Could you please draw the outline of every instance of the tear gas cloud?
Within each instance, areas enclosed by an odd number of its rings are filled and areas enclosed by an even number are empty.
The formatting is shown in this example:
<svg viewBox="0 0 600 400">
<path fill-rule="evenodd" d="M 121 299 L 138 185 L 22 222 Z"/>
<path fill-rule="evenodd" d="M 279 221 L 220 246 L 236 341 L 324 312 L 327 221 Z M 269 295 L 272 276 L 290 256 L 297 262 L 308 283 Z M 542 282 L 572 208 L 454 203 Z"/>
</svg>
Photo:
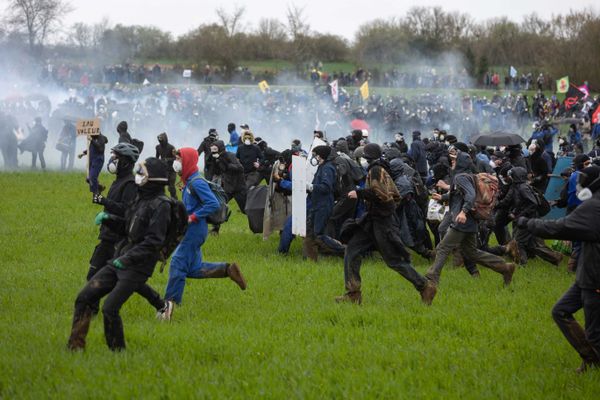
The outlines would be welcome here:
<svg viewBox="0 0 600 400">
<path fill-rule="evenodd" d="M 119 141 L 116 126 L 122 119 L 128 122 L 130 135 L 145 142 L 142 158 L 153 156 L 158 134 L 166 131 L 174 147 L 198 147 L 210 128 L 216 128 L 225 144 L 229 141 L 227 123 L 248 124 L 255 137 L 260 137 L 278 151 L 288 148 L 293 139 L 300 139 L 306 149 L 310 146 L 314 129 L 324 130 L 329 142 L 349 135 L 352 119 L 364 119 L 370 126 L 369 140 L 381 143 L 393 140 L 394 133 L 403 131 L 408 139 L 412 130 L 420 130 L 426 138 L 433 128 L 445 129 L 450 134 L 466 139 L 484 128 L 518 126 L 519 119 L 514 112 L 518 97 L 510 95 L 489 99 L 462 96 L 461 91 L 474 87 L 474 82 L 467 75 L 462 57 L 453 53 L 447 53 L 433 59 L 415 58 L 413 65 L 382 72 L 378 80 L 383 85 L 399 89 L 380 89 L 371 85 L 369 99 L 362 100 L 359 90 L 360 82 L 341 88 L 338 104 L 332 101 L 329 86 L 320 79 L 317 85 L 283 74 L 277 77 L 276 82 L 287 86 L 272 86 L 267 93 L 262 93 L 257 86 L 216 86 L 193 84 L 166 84 L 126 85 L 120 84 L 60 85 L 44 77 L 49 71 L 60 66 L 37 65 L 26 60 L 24 69 L 3 62 L 0 66 L 0 112 L 17 120 L 19 141 L 26 137 L 35 117 L 41 117 L 49 132 L 44 154 L 49 168 L 59 169 L 61 153 L 55 148 L 65 117 L 72 120 L 99 117 L 103 132 L 109 140 L 105 157 L 109 156 L 109 149 Z M 18 154 L 19 168 L 30 167 L 31 153 Z M 77 154 L 86 149 L 86 139 L 81 137 L 77 139 Z M 88 161 L 75 159 L 75 168 L 84 169 Z M 11 134 L 5 127 L 0 126 L 3 136 Z"/>
</svg>

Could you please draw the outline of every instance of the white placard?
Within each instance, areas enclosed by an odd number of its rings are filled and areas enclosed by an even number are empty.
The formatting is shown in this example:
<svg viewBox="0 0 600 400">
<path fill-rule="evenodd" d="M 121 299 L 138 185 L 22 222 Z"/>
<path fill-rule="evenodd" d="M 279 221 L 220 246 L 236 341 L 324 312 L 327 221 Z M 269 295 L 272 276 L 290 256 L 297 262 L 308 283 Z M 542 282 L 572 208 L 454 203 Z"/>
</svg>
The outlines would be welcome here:
<svg viewBox="0 0 600 400">
<path fill-rule="evenodd" d="M 183 78 L 191 78 L 192 72 L 192 70 L 190 69 L 184 69 L 182 74 Z"/>
<path fill-rule="evenodd" d="M 306 236 L 306 220 L 307 214 L 306 205 L 307 163 L 306 158 L 294 155 L 292 158 L 292 233 L 299 236 L 304 237 Z"/>
</svg>

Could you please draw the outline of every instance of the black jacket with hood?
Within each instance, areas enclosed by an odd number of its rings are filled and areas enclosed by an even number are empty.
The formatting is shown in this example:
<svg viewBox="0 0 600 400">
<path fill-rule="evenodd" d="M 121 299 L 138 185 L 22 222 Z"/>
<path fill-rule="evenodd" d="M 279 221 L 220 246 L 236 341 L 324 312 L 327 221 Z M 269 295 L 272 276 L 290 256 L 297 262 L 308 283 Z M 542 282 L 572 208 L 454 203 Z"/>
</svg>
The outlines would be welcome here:
<svg viewBox="0 0 600 400">
<path fill-rule="evenodd" d="M 532 219 L 527 222 L 527 229 L 536 236 L 549 239 L 568 240 L 582 241 L 582 249 L 577 263 L 576 284 L 583 289 L 600 290 L 600 230 L 598 226 L 600 222 L 600 190 L 596 190 L 592 198 L 585 201 L 564 218 L 553 220 Z"/>
<path fill-rule="evenodd" d="M 111 185 L 107 195 L 104 199 L 104 212 L 124 219 L 127 207 L 135 200 L 138 188 L 134 181 L 134 177 L 132 172 L 134 164 L 130 159 L 121 158 L 117 165 L 117 172 L 115 181 Z M 117 229 L 112 228 L 109 223 L 103 223 L 100 228 L 99 239 L 105 241 L 116 243 L 123 238 L 123 234 Z"/>
<path fill-rule="evenodd" d="M 245 188 L 244 169 L 240 162 L 233 153 L 227 152 L 223 141 L 219 140 L 212 144 L 217 147 L 219 151 L 219 158 L 214 158 L 211 156 L 207 162 L 207 175 L 213 177 L 213 179 L 218 176 L 221 178 L 221 183 L 224 190 L 229 196 Z"/>
</svg>

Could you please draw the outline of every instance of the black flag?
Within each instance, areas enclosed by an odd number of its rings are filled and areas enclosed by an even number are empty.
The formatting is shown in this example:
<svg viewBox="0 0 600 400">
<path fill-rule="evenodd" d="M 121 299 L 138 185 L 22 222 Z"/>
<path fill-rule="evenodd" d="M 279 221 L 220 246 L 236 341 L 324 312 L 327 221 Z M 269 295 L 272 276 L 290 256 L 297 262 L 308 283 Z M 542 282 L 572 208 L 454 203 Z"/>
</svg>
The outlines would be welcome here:
<svg viewBox="0 0 600 400">
<path fill-rule="evenodd" d="M 575 85 L 571 84 L 567 92 L 564 100 L 560 108 L 560 114 L 563 114 L 568 111 L 572 109 L 579 101 L 581 99 L 585 97 L 585 93 L 581 92 Z"/>
</svg>

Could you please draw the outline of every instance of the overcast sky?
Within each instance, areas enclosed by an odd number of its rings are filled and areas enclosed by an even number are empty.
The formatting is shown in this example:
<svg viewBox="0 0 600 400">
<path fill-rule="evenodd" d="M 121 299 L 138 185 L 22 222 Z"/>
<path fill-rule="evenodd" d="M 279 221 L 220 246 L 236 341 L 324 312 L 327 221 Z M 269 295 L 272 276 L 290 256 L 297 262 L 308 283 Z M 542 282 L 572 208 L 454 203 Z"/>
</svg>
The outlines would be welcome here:
<svg viewBox="0 0 600 400">
<path fill-rule="evenodd" d="M 244 22 L 246 27 L 255 26 L 257 21 L 264 17 L 278 19 L 284 23 L 288 5 L 293 4 L 304 8 L 304 14 L 312 30 L 324 33 L 333 33 L 352 40 L 357 29 L 361 24 L 379 18 L 388 18 L 394 16 L 402 16 L 412 6 L 433 6 L 440 5 L 447 11 L 458 11 L 466 13 L 480 21 L 499 16 L 506 16 L 513 21 L 520 22 L 523 16 L 535 12 L 546 19 L 554 14 L 566 13 L 571 9 L 580 10 L 586 7 L 594 7 L 598 12 L 597 0 L 480 0 L 476 1 L 458 0 L 421 0 L 417 1 L 381 0 L 310 1 L 244 0 L 80 0 L 71 0 L 74 10 L 64 21 L 65 26 L 69 26 L 76 22 L 96 23 L 106 16 L 112 24 L 120 23 L 130 25 L 152 25 L 171 32 L 176 36 L 185 33 L 203 23 L 216 22 L 215 8 L 221 7 L 228 11 L 233 10 L 236 5 L 245 7 Z M 0 4 L 6 5 L 8 0 L 0 0 Z"/>
</svg>

